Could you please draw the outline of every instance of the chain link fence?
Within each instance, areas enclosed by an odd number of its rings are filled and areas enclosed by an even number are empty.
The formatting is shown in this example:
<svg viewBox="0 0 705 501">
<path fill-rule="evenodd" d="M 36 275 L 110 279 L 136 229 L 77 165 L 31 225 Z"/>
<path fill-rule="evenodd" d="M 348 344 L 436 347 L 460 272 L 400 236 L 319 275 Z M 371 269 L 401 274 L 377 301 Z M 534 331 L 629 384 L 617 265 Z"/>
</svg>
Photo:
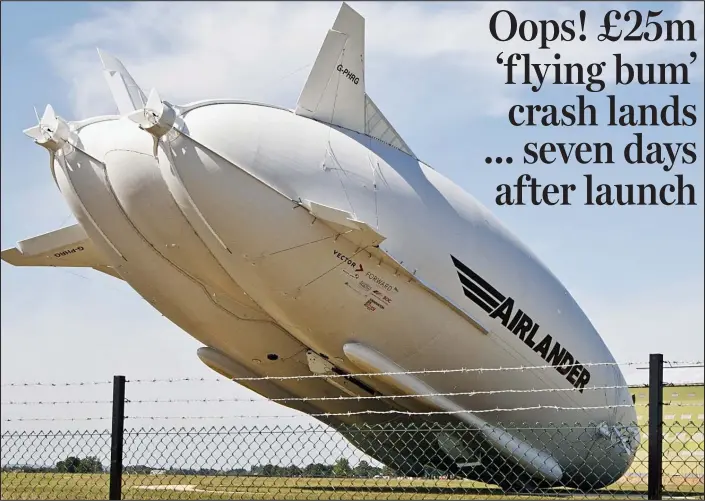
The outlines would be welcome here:
<svg viewBox="0 0 705 501">
<path fill-rule="evenodd" d="M 703 383 L 672 385 L 663 383 L 663 356 L 654 353 L 649 360 L 649 387 L 594 386 L 591 391 L 629 390 L 632 402 L 597 406 L 566 406 L 545 396 L 577 389 L 509 387 L 505 385 L 430 395 L 483 399 L 472 410 L 395 405 L 397 400 L 430 396 L 426 394 L 351 396 L 330 394 L 264 399 L 218 395 L 209 383 L 232 383 L 229 379 L 186 378 L 130 380 L 130 399 L 126 398 L 126 377 L 114 376 L 111 399 L 106 395 L 109 381 L 58 383 L 2 383 L 2 387 L 17 394 L 2 401 L 1 499 L 552 499 L 705 499 Z M 325 413 L 305 412 L 307 425 L 299 424 L 303 415 L 267 415 L 263 403 L 273 409 L 315 401 Z M 85 431 L 79 421 L 111 422 L 111 430 Z M 338 377 L 311 373 L 303 376 L 257 377 L 259 381 Z M 458 369 L 466 372 L 542 370 L 539 366 L 510 368 Z M 667 368 L 702 367 L 702 362 L 669 362 Z M 151 427 L 173 419 L 182 420 L 184 427 Z M 625 426 L 624 412 L 635 412 L 636 422 Z M 330 402 L 357 402 L 356 406 L 325 407 Z M 501 416 L 523 423 L 498 423 Z M 588 416 L 599 423 L 574 423 Z M 69 405 L 68 417 L 55 411 Z M 53 394 L 57 390 L 69 392 L 59 399 Z M 26 398 L 29 391 L 39 392 L 38 398 Z M 203 411 L 209 415 L 194 415 L 190 410 Z M 165 394 L 179 389 L 180 397 Z M 234 415 L 241 408 L 250 415 Z"/>
<path fill-rule="evenodd" d="M 498 499 L 571 497 L 583 499 L 624 498 L 647 499 L 648 444 L 646 425 L 638 426 L 641 438 L 630 465 L 611 464 L 625 454 L 613 454 L 625 445 L 614 437 L 608 447 L 597 439 L 602 432 L 598 425 L 562 425 L 537 427 L 526 424 L 500 427 L 509 436 L 519 436 L 533 444 L 598 444 L 580 451 L 563 449 L 563 475 L 570 487 L 552 487 L 525 480 L 520 466 L 479 439 L 479 431 L 465 425 L 429 424 L 345 425 L 335 430 L 327 426 L 279 426 L 126 429 L 123 438 L 122 497 L 128 499 Z M 111 431 L 74 432 L 12 431 L 2 433 L 2 499 L 108 499 Z M 703 422 L 664 425 L 663 458 L 663 498 L 704 499 Z M 360 452 L 369 447 L 385 450 L 385 465 Z"/>
</svg>

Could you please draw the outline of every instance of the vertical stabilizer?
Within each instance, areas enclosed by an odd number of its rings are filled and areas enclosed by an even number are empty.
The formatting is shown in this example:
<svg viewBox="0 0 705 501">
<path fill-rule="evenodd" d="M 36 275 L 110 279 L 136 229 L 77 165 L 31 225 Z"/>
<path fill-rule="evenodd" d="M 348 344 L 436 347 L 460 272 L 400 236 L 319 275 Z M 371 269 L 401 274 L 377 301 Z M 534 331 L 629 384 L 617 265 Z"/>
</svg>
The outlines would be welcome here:
<svg viewBox="0 0 705 501">
<path fill-rule="evenodd" d="M 328 32 L 299 98 L 295 113 L 321 122 L 341 127 L 373 137 L 410 155 L 416 156 L 375 104 L 365 92 L 365 19 L 344 2 L 332 27 Z"/>
<path fill-rule="evenodd" d="M 98 49 L 98 53 L 103 66 L 103 72 L 120 114 L 123 115 L 127 114 L 138 109 L 144 108 L 147 102 L 147 98 L 144 93 L 140 88 L 119 59 Z"/>
<path fill-rule="evenodd" d="M 365 90 L 364 67 L 364 18 L 347 5 L 343 3 L 331 30 L 329 30 L 297 103 L 296 113 L 327 123 L 347 128 L 365 134 Z"/>
</svg>

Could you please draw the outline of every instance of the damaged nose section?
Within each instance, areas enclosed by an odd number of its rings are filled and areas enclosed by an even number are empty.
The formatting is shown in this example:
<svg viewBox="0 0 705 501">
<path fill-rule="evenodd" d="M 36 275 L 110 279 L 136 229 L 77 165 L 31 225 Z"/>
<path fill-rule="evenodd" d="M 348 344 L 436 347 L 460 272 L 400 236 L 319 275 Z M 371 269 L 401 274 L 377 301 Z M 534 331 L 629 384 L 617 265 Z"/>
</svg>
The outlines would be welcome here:
<svg viewBox="0 0 705 501">
<path fill-rule="evenodd" d="M 640 442 L 640 431 L 638 426 L 634 425 L 624 426 L 626 425 L 610 425 L 606 422 L 602 422 L 597 427 L 597 433 L 599 437 L 610 442 L 610 446 L 620 448 L 624 454 L 631 456 L 635 454 Z"/>
<path fill-rule="evenodd" d="M 571 464 L 568 469 L 565 482 L 567 486 L 582 489 L 600 489 L 617 481 L 627 472 L 633 462 L 639 443 L 639 429 L 635 426 L 603 422 L 584 427 L 582 433 L 586 434 L 592 444 L 581 467 L 577 468 Z"/>
</svg>

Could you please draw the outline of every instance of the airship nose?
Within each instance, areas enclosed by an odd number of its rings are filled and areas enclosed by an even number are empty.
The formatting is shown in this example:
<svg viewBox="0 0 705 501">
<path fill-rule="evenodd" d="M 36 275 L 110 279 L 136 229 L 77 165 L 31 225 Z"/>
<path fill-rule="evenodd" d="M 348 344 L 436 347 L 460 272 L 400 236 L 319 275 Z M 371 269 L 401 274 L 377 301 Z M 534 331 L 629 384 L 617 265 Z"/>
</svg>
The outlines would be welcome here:
<svg viewBox="0 0 705 501">
<path fill-rule="evenodd" d="M 567 469 L 567 484 L 583 489 L 587 487 L 591 489 L 602 488 L 619 480 L 631 466 L 640 443 L 640 431 L 637 421 L 637 416 L 627 384 L 617 364 L 607 367 L 607 374 L 611 373 L 613 384 L 605 384 L 605 404 L 608 414 L 599 422 L 586 424 L 580 428 L 581 441 L 586 441 L 590 444 L 581 467 L 576 470 Z"/>
</svg>

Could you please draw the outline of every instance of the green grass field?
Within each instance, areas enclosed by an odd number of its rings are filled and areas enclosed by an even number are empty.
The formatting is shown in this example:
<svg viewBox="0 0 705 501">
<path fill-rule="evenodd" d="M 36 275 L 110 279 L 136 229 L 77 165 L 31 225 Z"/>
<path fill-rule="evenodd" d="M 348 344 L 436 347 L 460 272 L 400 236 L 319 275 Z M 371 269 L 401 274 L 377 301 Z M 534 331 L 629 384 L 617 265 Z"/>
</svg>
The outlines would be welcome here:
<svg viewBox="0 0 705 501">
<path fill-rule="evenodd" d="M 704 405 L 705 398 L 703 385 L 698 386 L 669 386 L 664 388 L 663 428 L 664 440 L 663 450 L 664 462 L 664 477 L 673 477 L 676 483 L 678 477 L 687 474 L 691 477 L 686 480 L 702 494 L 705 480 L 705 465 L 704 460 L 705 440 L 703 436 L 704 428 Z M 638 422 L 642 429 L 642 442 L 631 470 L 636 474 L 645 474 L 648 470 L 647 455 L 648 447 L 648 408 L 643 405 L 648 403 L 648 388 L 631 388 L 631 393 L 635 396 Z M 686 488 L 685 477 L 681 491 Z"/>
<path fill-rule="evenodd" d="M 642 405 L 648 402 L 648 388 L 633 388 L 631 392 L 635 395 L 639 422 L 642 428 L 642 443 L 631 469 L 617 482 L 603 491 L 587 495 L 564 490 L 521 496 L 509 495 L 482 483 L 463 480 L 419 479 L 292 478 L 255 476 L 159 475 L 123 474 L 123 498 L 130 499 L 425 499 L 551 499 L 558 498 L 585 499 L 626 498 L 645 499 L 646 489 L 648 439 L 647 435 L 648 409 Z M 665 498 L 705 499 L 705 488 L 703 422 L 703 386 L 665 387 L 664 392 L 664 411 L 663 478 Z M 1 477 L 1 499 L 107 499 L 109 479 L 108 474 L 75 474 L 2 472 Z"/>
<path fill-rule="evenodd" d="M 609 488 L 596 493 L 584 494 L 558 489 L 536 495 L 512 495 L 478 482 L 454 480 L 416 479 L 411 480 L 253 477 L 138 475 L 125 475 L 123 479 L 123 499 L 321 499 L 538 499 L 569 498 L 573 499 L 642 498 L 646 495 L 646 484 L 643 479 L 626 477 Z M 2 480 L 2 499 L 107 499 L 109 478 L 108 474 L 4 473 Z M 702 479 L 687 479 L 665 476 L 665 497 L 685 497 L 703 499 L 703 488 Z"/>
<path fill-rule="evenodd" d="M 705 418 L 703 402 L 705 401 L 704 394 L 704 385 L 697 386 L 671 386 L 665 387 L 663 392 L 664 404 L 664 433 L 667 433 L 669 426 L 672 425 L 681 426 L 686 423 L 691 422 L 702 424 Z M 637 413 L 639 424 L 642 425 L 648 423 L 648 407 L 645 407 L 641 404 L 648 404 L 648 393 L 649 389 L 644 387 L 632 388 L 629 390 L 636 397 Z"/>
</svg>

